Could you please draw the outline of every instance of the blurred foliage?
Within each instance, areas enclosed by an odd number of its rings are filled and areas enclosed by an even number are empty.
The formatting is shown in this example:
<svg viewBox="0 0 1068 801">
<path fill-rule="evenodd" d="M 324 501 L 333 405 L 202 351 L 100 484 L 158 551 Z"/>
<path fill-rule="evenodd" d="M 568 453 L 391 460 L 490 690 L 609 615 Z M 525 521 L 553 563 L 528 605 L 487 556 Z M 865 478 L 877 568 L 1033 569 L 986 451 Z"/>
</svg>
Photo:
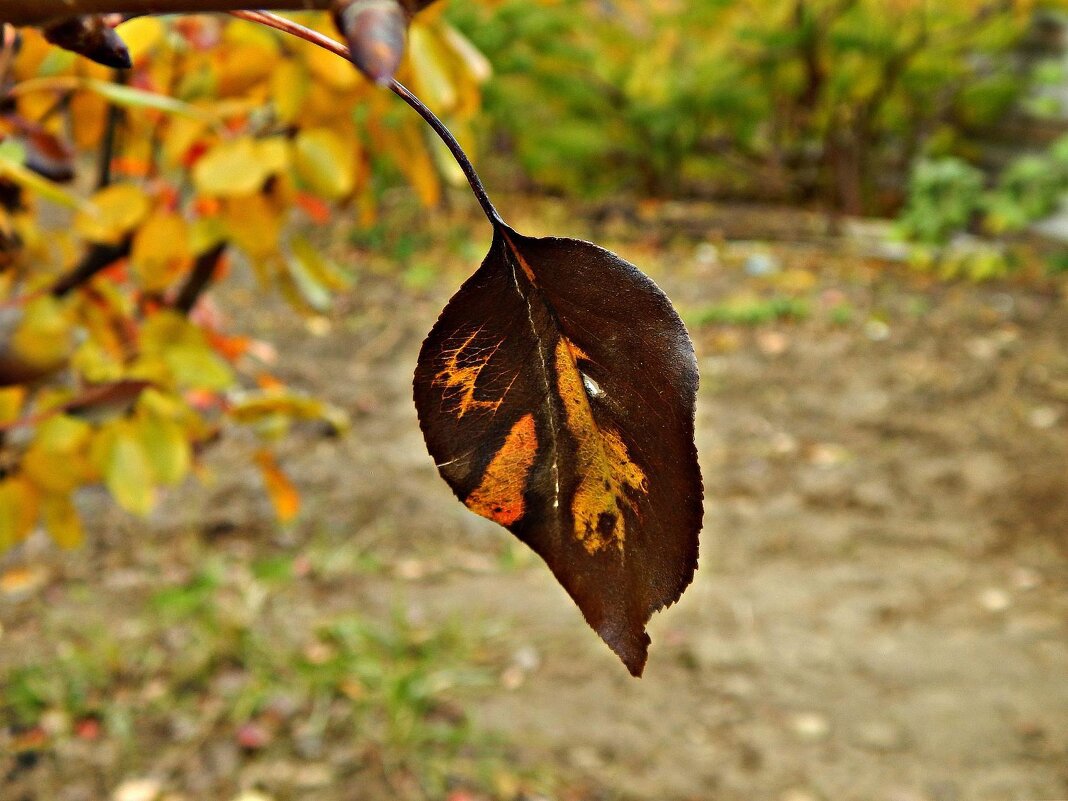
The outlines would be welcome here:
<svg viewBox="0 0 1068 801">
<path fill-rule="evenodd" d="M 177 484 L 196 470 L 198 453 L 229 423 L 251 425 L 265 441 L 252 457 L 280 520 L 291 520 L 301 507 L 298 492 L 275 459 L 269 444 L 301 420 L 321 420 L 335 430 L 345 426 L 344 413 L 286 387 L 271 371 L 271 346 L 227 332 L 224 312 L 200 293 L 226 273 L 233 253 L 251 266 L 263 290 L 274 288 L 303 315 L 329 311 L 334 294 L 351 286 L 354 277 L 319 250 L 311 230 L 342 205 L 364 224 L 374 223 L 382 184 L 403 176 L 426 206 L 437 204 L 442 194 L 437 145 L 428 141 L 422 121 L 389 93 L 371 85 L 347 61 L 305 42 L 226 15 L 172 18 L 140 17 L 119 26 L 135 65 L 122 75 L 47 44 L 36 30 L 22 30 L 20 48 L 0 53 L 0 276 L 0 551 L 21 541 L 40 523 L 60 545 L 74 546 L 83 538 L 75 497 L 81 487 L 102 483 L 121 507 L 140 516 L 151 513 L 161 488 Z M 478 106 L 487 64 L 469 42 L 431 10 L 412 23 L 408 63 L 399 75 L 462 132 Z M 302 21 L 330 36 L 332 27 L 325 14 L 301 16 Z"/>
<path fill-rule="evenodd" d="M 716 0 L 646 3 L 639 0 L 502 0 L 494 3 L 455 3 L 449 14 L 489 58 L 498 74 L 486 91 L 487 126 L 500 149 L 516 156 L 526 178 L 543 188 L 580 195 L 603 195 L 620 190 L 652 195 L 709 194 L 821 203 L 853 213 L 885 213 L 899 206 L 909 165 L 920 156 L 973 156 L 979 143 L 1023 105 L 1031 113 L 1059 111 L 1057 98 L 1042 89 L 1065 79 L 1059 62 L 1041 55 L 1032 62 L 1020 56 L 1034 32 L 1035 15 L 1068 8 L 1064 0 L 997 2 L 986 0 Z"/>
<path fill-rule="evenodd" d="M 1002 277 L 1011 267 L 1005 248 L 995 240 L 1001 236 L 1020 232 L 1057 211 L 1068 192 L 1068 136 L 1064 136 L 1045 152 L 1021 155 L 1009 162 L 1003 170 L 989 178 L 980 169 L 954 157 L 921 160 L 914 167 L 909 178 L 907 201 L 897 223 L 903 237 L 920 244 L 914 253 L 914 260 L 921 267 L 937 267 L 943 278 L 962 277 L 978 280 Z M 1048 269 L 1053 273 L 1059 272 L 1055 258 Z M 975 234 L 986 235 L 987 241 L 975 238 Z"/>
<path fill-rule="evenodd" d="M 431 624 L 397 610 L 376 620 L 362 614 L 319 613 L 307 626 L 293 626 L 293 594 L 303 581 L 301 557 L 263 556 L 252 562 L 216 554 L 205 554 L 177 581 L 166 580 L 141 602 L 126 606 L 121 627 L 110 618 L 47 620 L 48 640 L 57 644 L 52 655 L 0 665 L 0 718 L 12 727 L 14 752 L 52 752 L 102 739 L 131 756 L 144 752 L 146 740 L 166 731 L 166 748 L 192 756 L 203 741 L 231 744 L 251 759 L 282 763 L 296 751 L 301 763 L 342 754 L 346 778 L 358 773 L 361 782 L 396 776 L 399 798 L 440 798 L 458 781 L 478 783 L 488 769 L 499 770 L 497 749 L 472 727 L 460 703 L 465 694 L 491 683 L 487 634 L 467 620 Z M 70 592 L 91 590 L 72 582 Z"/>
</svg>

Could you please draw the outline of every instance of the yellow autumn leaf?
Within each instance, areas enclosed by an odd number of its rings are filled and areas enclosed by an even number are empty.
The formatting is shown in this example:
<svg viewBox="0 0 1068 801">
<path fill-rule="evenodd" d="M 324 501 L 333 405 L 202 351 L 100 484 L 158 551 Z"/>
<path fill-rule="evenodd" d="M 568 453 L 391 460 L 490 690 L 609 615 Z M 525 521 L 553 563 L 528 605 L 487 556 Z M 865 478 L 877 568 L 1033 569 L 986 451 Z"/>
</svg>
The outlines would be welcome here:
<svg viewBox="0 0 1068 801">
<path fill-rule="evenodd" d="M 299 511 L 301 503 L 299 492 L 278 465 L 273 454 L 266 449 L 256 452 L 255 460 L 260 470 L 270 500 L 279 521 L 283 523 L 289 522 L 295 518 Z"/>
<path fill-rule="evenodd" d="M 84 151 L 89 150 L 99 143 L 105 129 L 108 110 L 108 102 L 102 97 L 97 94 L 87 91 L 75 92 L 70 101 L 70 112 L 71 118 L 77 120 L 77 125 L 73 126 L 73 135 L 75 143 L 80 150 Z"/>
<path fill-rule="evenodd" d="M 354 275 L 344 270 L 334 261 L 326 257 L 304 236 L 297 235 L 291 239 L 290 246 L 294 256 L 301 261 L 305 270 L 320 284 L 332 290 L 339 291 L 349 288 L 354 283 Z"/>
<path fill-rule="evenodd" d="M 30 532 L 38 517 L 39 493 L 29 481 L 19 475 L 0 480 L 0 552 L 22 541 Z"/>
<path fill-rule="evenodd" d="M 317 46 L 307 45 L 304 50 L 305 62 L 312 75 L 327 86 L 336 91 L 345 92 L 356 88 L 361 82 L 361 77 L 352 64 Z"/>
<path fill-rule="evenodd" d="M 404 175 L 415 190 L 421 202 L 428 207 L 434 206 L 440 201 L 441 189 L 437 168 L 420 126 L 405 124 L 390 130 L 376 140 Z M 466 180 L 461 171 L 460 176 L 461 180 Z"/>
<path fill-rule="evenodd" d="M 413 89 L 438 114 L 453 111 L 458 99 L 457 90 L 450 68 L 450 53 L 432 27 L 417 21 L 411 26 L 409 34 L 408 55 L 411 64 Z"/>
<path fill-rule="evenodd" d="M 203 254 L 223 242 L 228 235 L 223 221 L 216 217 L 203 217 L 195 220 L 190 227 L 189 236 L 189 245 L 191 253 L 195 255 Z"/>
<path fill-rule="evenodd" d="M 8 387 L 0 388 L 0 425 L 8 424 L 17 419 L 24 403 L 27 392 L 26 386 L 12 386 Z"/>
<path fill-rule="evenodd" d="M 441 23 L 440 28 L 442 39 L 462 66 L 467 75 L 476 83 L 481 84 L 488 80 L 492 75 L 492 65 L 483 53 L 465 36 L 457 29 L 446 23 Z"/>
<path fill-rule="evenodd" d="M 272 175 L 282 172 L 288 168 L 290 161 L 290 144 L 288 138 L 281 136 L 273 136 L 256 141 L 257 154 L 268 174 Z"/>
<path fill-rule="evenodd" d="M 190 150 L 208 131 L 209 126 L 206 121 L 188 116 L 172 115 L 167 119 L 162 141 L 162 151 L 165 161 L 173 167 L 182 164 Z"/>
<path fill-rule="evenodd" d="M 27 304 L 24 315 L 11 337 L 10 349 L 19 361 L 33 368 L 35 372 L 47 372 L 62 365 L 70 355 L 73 346 L 71 322 L 63 307 L 61 301 L 47 294 L 34 299 Z"/>
<path fill-rule="evenodd" d="M 150 16 L 142 16 L 124 22 L 117 28 L 117 32 L 128 48 L 132 61 L 136 63 L 151 52 L 163 39 L 166 34 L 166 28 L 164 24 L 159 18 Z"/>
<path fill-rule="evenodd" d="M 223 201 L 219 218 L 229 238 L 254 259 L 260 259 L 278 251 L 280 231 L 282 226 L 282 213 L 268 196 L 257 194 L 251 196 L 230 198 Z"/>
<path fill-rule="evenodd" d="M 146 516 L 151 512 L 155 502 L 152 467 L 144 447 L 134 428 L 126 421 L 119 421 L 101 431 L 99 444 L 96 448 L 106 486 L 120 507 L 134 514 Z"/>
<path fill-rule="evenodd" d="M 351 423 L 345 411 L 322 400 L 286 390 L 270 390 L 245 393 L 234 397 L 229 413 L 230 418 L 236 423 L 253 425 L 265 423 L 271 428 L 276 427 L 275 419 L 281 419 L 281 427 L 286 428 L 290 422 L 298 420 L 323 420 L 338 430 L 346 430 Z"/>
<path fill-rule="evenodd" d="M 228 43 L 225 47 L 215 48 L 212 54 L 217 78 L 217 92 L 220 97 L 240 95 L 258 90 L 263 82 L 268 79 L 277 65 L 278 59 L 277 47 L 266 47 L 259 43 L 237 44 Z"/>
<path fill-rule="evenodd" d="M 117 243 L 141 222 L 148 213 L 150 206 L 148 199 L 141 188 L 131 183 L 118 183 L 101 189 L 92 196 L 90 206 L 78 212 L 74 221 L 75 230 L 89 241 L 111 244 Z"/>
<path fill-rule="evenodd" d="M 190 264 L 192 255 L 190 250 L 188 224 L 179 214 L 158 208 L 144 223 L 135 234 L 131 251 L 131 267 L 145 289 L 149 291 L 162 291 L 172 284 Z"/>
<path fill-rule="evenodd" d="M 69 549 L 78 547 L 83 543 L 84 535 L 80 517 L 70 495 L 63 494 L 59 495 L 50 494 L 43 497 L 40 506 L 40 510 L 42 521 L 46 530 L 55 543 L 62 548 Z"/>
<path fill-rule="evenodd" d="M 156 480 L 161 484 L 176 485 L 182 481 L 188 473 L 191 463 L 191 447 L 185 433 L 179 425 L 172 420 L 152 414 L 145 414 L 136 420 L 138 435 L 153 469 Z"/>
<path fill-rule="evenodd" d="M 44 38 L 41 32 L 31 27 L 20 30 L 20 46 L 14 59 L 13 68 L 13 74 L 16 81 L 20 81 L 35 77 L 39 74 L 42 63 L 48 54 L 55 49 Z"/>
<path fill-rule="evenodd" d="M 132 374 L 140 378 L 152 377 L 158 380 L 164 375 L 169 375 L 170 382 L 177 387 L 216 390 L 225 389 L 233 383 L 234 377 L 231 368 L 210 346 L 203 331 L 180 314 L 169 311 L 160 311 L 150 317 L 144 324 L 141 334 L 141 358 Z"/>
<path fill-rule="evenodd" d="M 304 185 L 314 193 L 328 199 L 339 199 L 351 193 L 355 185 L 355 165 L 356 147 L 351 141 L 345 142 L 332 130 L 325 127 L 300 131 L 295 141 L 295 164 L 298 176 Z"/>
<path fill-rule="evenodd" d="M 263 163 L 258 149 L 251 137 L 241 137 L 236 139 L 219 142 L 197 161 L 193 169 L 193 181 L 197 191 L 205 195 L 224 197 L 249 196 L 259 191 L 270 174 L 268 166 Z"/>
<path fill-rule="evenodd" d="M 301 63 L 295 60 L 287 59 L 277 66 L 270 77 L 270 97 L 276 116 L 280 122 L 287 125 L 295 122 L 308 95 L 309 81 L 307 71 Z"/>
<path fill-rule="evenodd" d="M 21 463 L 22 472 L 39 487 L 51 493 L 68 493 L 92 478 L 95 472 L 88 458 L 92 429 L 85 421 L 66 415 L 57 415 L 47 419 L 38 426 L 33 440 L 23 455 Z"/>
</svg>

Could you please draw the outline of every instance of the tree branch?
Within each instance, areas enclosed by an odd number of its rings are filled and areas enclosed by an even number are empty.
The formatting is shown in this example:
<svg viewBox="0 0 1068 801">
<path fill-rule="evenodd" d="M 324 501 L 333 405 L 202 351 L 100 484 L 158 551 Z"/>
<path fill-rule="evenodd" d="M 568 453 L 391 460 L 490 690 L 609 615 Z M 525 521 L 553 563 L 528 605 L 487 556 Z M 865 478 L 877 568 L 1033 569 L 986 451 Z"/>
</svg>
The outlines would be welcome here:
<svg viewBox="0 0 1068 801">
<path fill-rule="evenodd" d="M 35 0 L 31 3 L 24 0 L 0 0 L 0 21 L 20 26 L 25 25 L 40 26 L 56 20 L 82 15 L 115 13 L 132 14 L 162 14 L 213 13 L 244 9 L 250 6 L 249 0 Z M 263 6 L 278 10 L 325 10 L 331 8 L 331 0 L 268 0 Z"/>
<path fill-rule="evenodd" d="M 227 244 L 223 243 L 198 256 L 191 272 L 173 304 L 173 308 L 187 316 L 214 278 Z"/>
<path fill-rule="evenodd" d="M 89 246 L 82 259 L 69 273 L 63 276 L 54 283 L 50 289 L 50 293 L 55 297 L 62 297 L 89 280 L 119 259 L 129 255 L 131 244 L 131 238 L 127 237 L 120 243 L 115 245 L 105 244 L 93 244 Z"/>
</svg>

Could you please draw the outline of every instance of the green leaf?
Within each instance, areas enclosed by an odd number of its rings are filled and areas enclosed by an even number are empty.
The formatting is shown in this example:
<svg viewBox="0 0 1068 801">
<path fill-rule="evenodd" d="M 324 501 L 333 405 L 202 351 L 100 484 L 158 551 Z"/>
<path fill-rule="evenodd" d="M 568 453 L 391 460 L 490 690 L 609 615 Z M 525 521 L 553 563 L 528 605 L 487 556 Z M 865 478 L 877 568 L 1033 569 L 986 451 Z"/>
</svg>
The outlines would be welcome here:
<svg viewBox="0 0 1068 801">
<path fill-rule="evenodd" d="M 125 108 L 157 110 L 161 112 L 189 117 L 213 124 L 218 124 L 219 120 L 215 114 L 172 97 L 121 84 L 85 77 L 64 76 L 37 78 L 22 82 L 13 93 L 21 95 L 38 91 L 73 91 L 81 89 L 94 92 L 112 103 Z"/>
</svg>

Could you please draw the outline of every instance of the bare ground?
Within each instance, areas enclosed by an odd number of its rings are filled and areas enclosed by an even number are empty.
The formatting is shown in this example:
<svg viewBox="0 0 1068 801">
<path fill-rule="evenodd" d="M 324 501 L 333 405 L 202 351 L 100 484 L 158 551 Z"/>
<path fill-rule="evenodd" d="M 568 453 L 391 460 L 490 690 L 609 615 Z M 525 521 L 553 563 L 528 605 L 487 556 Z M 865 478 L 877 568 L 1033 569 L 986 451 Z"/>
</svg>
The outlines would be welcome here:
<svg viewBox="0 0 1068 801">
<path fill-rule="evenodd" d="M 278 373 L 349 410 L 355 428 L 340 441 L 298 431 L 283 460 L 305 495 L 301 524 L 277 532 L 240 436 L 206 455 L 214 482 L 177 492 L 148 527 L 102 508 L 86 552 L 67 557 L 35 549 L 9 557 L 6 564 L 45 563 L 48 577 L 39 590 L 0 601 L 0 669 L 46 655 L 57 646 L 47 633 L 73 621 L 121 619 L 153 590 L 213 551 L 249 561 L 258 554 L 357 549 L 382 569 L 339 573 L 315 570 L 271 605 L 294 628 L 331 609 L 388 617 L 398 607 L 411 616 L 492 633 L 480 662 L 495 681 L 456 695 L 457 714 L 491 736 L 519 780 L 452 792 L 450 799 L 533 796 L 587 799 L 978 801 L 1068 798 L 1068 302 L 1062 285 L 1021 279 L 977 286 L 941 283 L 867 256 L 840 240 L 761 244 L 724 241 L 714 225 L 678 237 L 653 214 L 636 224 L 602 220 L 594 235 L 654 275 L 691 321 L 708 305 L 742 293 L 802 295 L 811 305 L 808 319 L 751 326 L 693 326 L 702 375 L 697 424 L 707 508 L 698 578 L 679 604 L 656 617 L 646 678 L 635 682 L 589 629 L 543 566 L 510 546 L 507 534 L 458 505 L 425 454 L 410 398 L 410 379 L 420 339 L 469 264 L 453 260 L 430 288 L 415 289 L 393 278 L 367 277 L 320 337 L 283 309 L 258 307 L 244 290 L 232 289 L 233 317 L 280 347 Z M 140 732 L 133 748 L 108 753 L 108 739 L 8 769 L 5 799 L 104 797 L 130 775 L 154 775 L 182 798 L 222 798 L 253 782 L 274 798 L 373 799 L 432 793 L 379 781 L 345 782 L 341 768 L 310 788 L 253 775 L 259 753 L 210 757 L 214 742 L 177 745 L 166 733 Z M 517 228 L 589 236 L 591 224 L 548 206 Z M 268 752 L 301 764 L 300 749 L 284 738 Z"/>
</svg>

